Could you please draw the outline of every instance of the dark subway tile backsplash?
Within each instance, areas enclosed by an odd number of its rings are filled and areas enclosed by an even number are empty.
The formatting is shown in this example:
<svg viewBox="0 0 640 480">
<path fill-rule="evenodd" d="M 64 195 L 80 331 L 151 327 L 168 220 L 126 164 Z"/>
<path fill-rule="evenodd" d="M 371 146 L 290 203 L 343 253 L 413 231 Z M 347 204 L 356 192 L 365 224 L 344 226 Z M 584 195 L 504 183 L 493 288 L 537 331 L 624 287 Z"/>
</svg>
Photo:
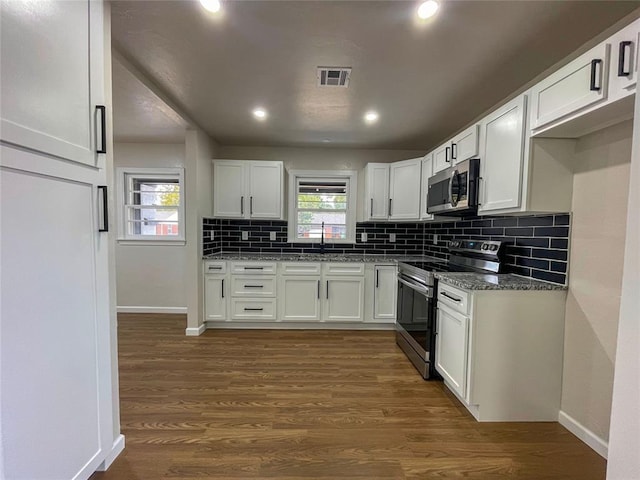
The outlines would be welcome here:
<svg viewBox="0 0 640 480">
<path fill-rule="evenodd" d="M 570 222 L 570 215 L 565 214 L 512 217 L 479 217 L 443 223 L 421 223 L 361 222 L 356 225 L 356 244 L 325 244 L 325 251 L 338 254 L 425 255 L 443 259 L 448 259 L 448 241 L 455 239 L 502 241 L 505 245 L 505 271 L 525 276 L 562 284 L 566 284 Z M 321 253 L 320 243 L 292 243 L 287 240 L 287 221 L 211 219 L 206 217 L 203 221 L 203 255 L 225 252 L 280 253 Z M 360 242 L 361 233 L 367 233 L 367 242 Z M 276 241 L 271 241 L 269 237 L 270 232 L 276 232 Z M 242 231 L 248 232 L 248 240 L 241 240 Z M 389 237 L 391 233 L 396 234 L 396 241 L 392 244 Z M 433 243 L 434 234 L 438 237 L 437 245 Z"/>
</svg>

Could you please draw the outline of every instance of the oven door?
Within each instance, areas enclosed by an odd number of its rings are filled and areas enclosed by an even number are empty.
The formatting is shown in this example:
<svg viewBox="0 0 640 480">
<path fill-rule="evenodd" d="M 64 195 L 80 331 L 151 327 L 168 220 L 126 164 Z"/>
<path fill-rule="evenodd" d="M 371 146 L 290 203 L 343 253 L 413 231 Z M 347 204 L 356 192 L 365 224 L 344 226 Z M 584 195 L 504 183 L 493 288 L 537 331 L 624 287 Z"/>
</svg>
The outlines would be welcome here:
<svg viewBox="0 0 640 480">
<path fill-rule="evenodd" d="M 401 275 L 398 278 L 397 320 L 398 330 L 421 358 L 425 361 L 430 361 L 433 352 L 434 338 L 435 315 L 433 293 L 431 288 L 414 282 L 410 279 Z"/>
</svg>

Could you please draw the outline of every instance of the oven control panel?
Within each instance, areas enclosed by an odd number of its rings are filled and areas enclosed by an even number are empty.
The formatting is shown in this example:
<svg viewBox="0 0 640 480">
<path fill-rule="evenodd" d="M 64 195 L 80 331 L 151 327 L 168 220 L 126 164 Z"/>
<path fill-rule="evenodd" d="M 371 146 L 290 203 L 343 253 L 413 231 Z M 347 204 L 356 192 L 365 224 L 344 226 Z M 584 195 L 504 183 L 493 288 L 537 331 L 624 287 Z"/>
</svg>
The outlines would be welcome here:
<svg viewBox="0 0 640 480">
<path fill-rule="evenodd" d="M 502 242 L 498 241 L 487 241 L 465 240 L 453 240 L 449 242 L 449 249 L 452 251 L 462 251 L 486 254 L 491 254 L 495 255 L 500 249 Z"/>
</svg>

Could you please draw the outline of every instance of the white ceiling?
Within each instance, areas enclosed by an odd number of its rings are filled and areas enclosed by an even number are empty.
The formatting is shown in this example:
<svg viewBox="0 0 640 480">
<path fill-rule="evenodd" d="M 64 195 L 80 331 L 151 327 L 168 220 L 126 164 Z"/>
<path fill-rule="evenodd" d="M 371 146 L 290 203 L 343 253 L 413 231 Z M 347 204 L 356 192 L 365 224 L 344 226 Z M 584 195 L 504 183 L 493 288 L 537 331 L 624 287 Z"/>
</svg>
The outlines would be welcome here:
<svg viewBox="0 0 640 480">
<path fill-rule="evenodd" d="M 639 2 L 597 1 L 524 1 L 442 0 L 439 15 L 422 25 L 415 21 L 415 1 L 223 1 L 223 15 L 209 15 L 197 1 L 112 1 L 112 32 L 114 47 L 147 76 L 188 115 L 220 143 L 225 145 L 350 146 L 354 147 L 427 149 L 432 147 L 637 7 Z M 156 119 L 147 96 L 118 77 L 126 74 L 114 68 L 114 92 L 118 135 L 138 135 L 141 126 L 171 129 L 168 121 L 176 118 Z M 316 84 L 316 66 L 344 66 L 353 68 L 349 89 L 319 88 Z M 367 109 L 378 109 L 381 119 L 374 125 L 365 125 L 361 117 Z M 252 108 L 263 105 L 269 112 L 268 121 L 258 122 L 251 117 Z"/>
</svg>

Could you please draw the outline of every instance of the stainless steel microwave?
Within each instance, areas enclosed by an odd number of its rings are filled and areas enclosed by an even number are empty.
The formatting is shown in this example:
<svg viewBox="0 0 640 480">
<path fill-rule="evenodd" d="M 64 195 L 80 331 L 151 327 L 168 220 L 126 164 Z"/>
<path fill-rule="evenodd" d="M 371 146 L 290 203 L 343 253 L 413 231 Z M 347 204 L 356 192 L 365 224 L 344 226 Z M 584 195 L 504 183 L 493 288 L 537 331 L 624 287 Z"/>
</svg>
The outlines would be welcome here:
<svg viewBox="0 0 640 480">
<path fill-rule="evenodd" d="M 463 216 L 477 214 L 479 178 L 479 159 L 469 159 L 439 172 L 428 179 L 427 212 L 433 214 Z"/>
</svg>

